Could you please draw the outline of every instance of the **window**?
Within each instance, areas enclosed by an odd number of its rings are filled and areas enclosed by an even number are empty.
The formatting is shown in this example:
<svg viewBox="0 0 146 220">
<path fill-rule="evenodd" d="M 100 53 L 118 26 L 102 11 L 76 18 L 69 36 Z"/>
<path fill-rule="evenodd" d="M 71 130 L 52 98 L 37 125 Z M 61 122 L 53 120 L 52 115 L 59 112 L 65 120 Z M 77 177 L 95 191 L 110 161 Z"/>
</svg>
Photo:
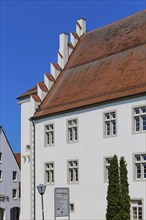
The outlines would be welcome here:
<svg viewBox="0 0 146 220">
<path fill-rule="evenodd" d="M 73 119 L 75 120 L 70 120 L 67 122 L 68 130 L 68 142 L 76 142 L 78 139 L 78 132 L 77 119 Z"/>
<path fill-rule="evenodd" d="M 135 175 L 134 175 L 136 180 L 143 180 L 145 179 L 146 181 L 146 153 L 144 154 L 138 154 L 134 155 L 134 171 Z"/>
<path fill-rule="evenodd" d="M 71 183 L 78 183 L 78 161 L 76 160 L 74 161 L 68 161 L 68 182 Z"/>
<path fill-rule="evenodd" d="M 17 191 L 18 190 L 14 189 L 12 191 L 12 198 L 15 199 L 17 198 Z"/>
<path fill-rule="evenodd" d="M 105 158 L 104 165 L 105 169 L 104 174 L 104 178 L 105 182 L 108 182 L 108 171 L 111 161 L 112 157 L 108 157 L 110 158 Z"/>
<path fill-rule="evenodd" d="M 0 152 L 0 163 L 2 163 L 2 152 Z"/>
<path fill-rule="evenodd" d="M 139 220 L 143 219 L 142 212 L 143 211 L 142 208 L 142 201 L 140 200 L 132 200 L 131 203 L 131 213 L 132 211 L 131 215 L 131 219 L 134 220 Z"/>
<path fill-rule="evenodd" d="M 54 125 L 52 124 L 48 125 L 46 125 L 45 128 L 45 141 L 46 145 L 50 146 L 54 145 Z"/>
<path fill-rule="evenodd" d="M 105 126 L 105 136 L 107 137 L 111 136 L 115 136 L 117 132 L 116 125 L 116 113 L 114 110 L 113 112 L 109 112 L 104 114 Z"/>
<path fill-rule="evenodd" d="M 74 204 L 72 203 L 70 203 L 70 212 L 74 212 L 75 211 Z"/>
<path fill-rule="evenodd" d="M 144 106 L 140 107 L 134 108 L 133 113 L 134 111 L 133 115 L 134 113 L 134 132 L 137 133 L 143 132 L 146 131 L 146 106 Z"/>
<path fill-rule="evenodd" d="M 19 198 L 21 198 L 21 182 L 19 182 Z"/>
<path fill-rule="evenodd" d="M 45 182 L 48 184 L 53 184 L 54 182 L 54 163 L 52 162 L 50 163 L 46 163 L 45 166 Z"/>
<path fill-rule="evenodd" d="M 2 171 L 0 169 L 0 182 L 2 179 Z"/>
<path fill-rule="evenodd" d="M 17 181 L 17 172 L 15 171 L 13 171 L 13 181 Z"/>
</svg>

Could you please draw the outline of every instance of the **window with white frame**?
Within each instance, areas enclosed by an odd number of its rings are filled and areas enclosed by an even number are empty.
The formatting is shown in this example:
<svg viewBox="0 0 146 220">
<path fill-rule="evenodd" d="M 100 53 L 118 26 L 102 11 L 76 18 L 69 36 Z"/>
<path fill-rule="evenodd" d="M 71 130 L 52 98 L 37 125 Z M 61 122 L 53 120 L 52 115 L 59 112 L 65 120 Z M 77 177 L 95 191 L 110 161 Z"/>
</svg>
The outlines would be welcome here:
<svg viewBox="0 0 146 220">
<path fill-rule="evenodd" d="M 146 106 L 141 106 L 143 107 L 137 107 L 133 109 L 134 123 L 134 132 L 137 133 L 143 132 L 146 131 Z"/>
<path fill-rule="evenodd" d="M 110 112 L 108 112 L 104 114 L 104 118 L 105 122 L 103 123 L 105 123 L 104 128 L 105 126 L 104 130 L 105 128 L 105 136 L 107 137 L 111 136 L 115 136 L 117 134 L 116 121 L 116 112 L 114 111 Z"/>
<path fill-rule="evenodd" d="M 17 191 L 18 190 L 14 189 L 12 191 L 12 197 L 13 199 L 17 199 Z"/>
<path fill-rule="evenodd" d="M 52 124 L 48 124 L 50 125 L 46 125 L 45 128 L 45 143 L 47 146 L 51 146 L 54 145 L 54 125 Z"/>
<path fill-rule="evenodd" d="M 2 163 L 2 152 L 0 152 L 0 163 Z"/>
<path fill-rule="evenodd" d="M 78 183 L 78 177 L 79 179 L 78 174 L 78 161 L 76 160 L 72 160 L 74 161 L 68 161 L 68 182 L 71 183 Z"/>
<path fill-rule="evenodd" d="M 135 175 L 134 175 L 136 180 L 146 180 L 146 153 L 142 154 L 138 154 L 134 155 L 134 169 Z"/>
<path fill-rule="evenodd" d="M 68 136 L 67 139 L 68 137 L 68 142 L 76 142 L 78 139 L 78 128 L 77 119 L 72 119 L 74 120 L 68 120 L 67 124 L 68 128 L 67 127 L 68 131 Z"/>
<path fill-rule="evenodd" d="M 142 208 L 143 210 L 142 204 L 142 200 L 132 200 L 131 203 L 131 219 L 134 220 L 142 220 L 143 218 L 143 212 Z"/>
<path fill-rule="evenodd" d="M 2 181 L 2 170 L 0 170 L 0 181 Z"/>
<path fill-rule="evenodd" d="M 111 161 L 112 157 L 106 157 L 108 158 L 104 158 L 104 169 L 105 167 L 104 174 L 104 178 L 105 182 L 108 182 L 108 171 Z"/>
<path fill-rule="evenodd" d="M 48 162 L 50 163 L 45 163 L 45 180 L 46 184 L 54 184 L 54 162 Z"/>
<path fill-rule="evenodd" d="M 15 171 L 13 171 L 13 181 L 17 181 L 17 172 Z"/>
</svg>

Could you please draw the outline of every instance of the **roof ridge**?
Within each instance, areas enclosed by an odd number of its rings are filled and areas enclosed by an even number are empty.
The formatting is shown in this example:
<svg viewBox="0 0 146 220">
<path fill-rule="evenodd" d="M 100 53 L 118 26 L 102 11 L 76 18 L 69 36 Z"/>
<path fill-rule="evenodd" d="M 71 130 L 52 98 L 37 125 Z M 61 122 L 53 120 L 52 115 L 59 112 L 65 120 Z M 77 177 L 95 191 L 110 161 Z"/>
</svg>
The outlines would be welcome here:
<svg viewBox="0 0 146 220">
<path fill-rule="evenodd" d="M 111 22 L 113 23 L 106 24 L 100 27 L 85 33 L 84 35 L 87 35 L 92 33 L 98 30 L 106 28 L 118 23 L 120 23 L 122 21 L 129 19 L 138 15 L 139 14 L 141 14 L 145 12 L 146 14 L 146 9 L 143 10 L 128 16 L 120 19 L 116 21 Z"/>
</svg>

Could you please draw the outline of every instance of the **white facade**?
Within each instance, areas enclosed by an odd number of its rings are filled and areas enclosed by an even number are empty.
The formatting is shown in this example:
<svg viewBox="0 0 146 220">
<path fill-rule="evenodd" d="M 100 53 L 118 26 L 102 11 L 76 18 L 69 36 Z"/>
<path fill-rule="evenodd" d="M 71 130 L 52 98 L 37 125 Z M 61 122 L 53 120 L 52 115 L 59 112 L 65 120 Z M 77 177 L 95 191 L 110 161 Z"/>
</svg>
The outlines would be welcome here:
<svg viewBox="0 0 146 220">
<path fill-rule="evenodd" d="M 50 185 L 48 183 L 44 197 L 45 211 L 45 219 L 54 219 L 54 187 L 68 187 L 70 190 L 70 203 L 73 203 L 75 211 L 71 215 L 71 219 L 105 219 L 106 207 L 107 184 L 105 180 L 105 164 L 104 160 L 116 154 L 119 157 L 124 156 L 127 163 L 130 196 L 132 200 L 137 199 L 142 200 L 143 206 L 143 219 L 146 219 L 146 193 L 146 177 L 142 180 L 136 180 L 135 175 L 134 163 L 133 158 L 134 154 L 142 154 L 146 155 L 146 133 L 135 134 L 133 130 L 133 108 L 139 106 L 146 106 L 146 97 L 135 98 L 116 102 L 88 109 L 43 119 L 36 122 L 36 185 L 42 183 L 46 184 L 45 179 L 45 168 L 44 166 L 46 162 L 54 162 L 54 184 Z M 117 136 L 112 137 L 105 137 L 104 132 L 104 112 L 116 111 Z M 78 119 L 78 141 L 75 143 L 67 143 L 67 120 L 71 119 Z M 78 160 L 78 166 L 79 178 L 78 183 L 68 184 L 67 167 L 67 160 Z M 45 125 L 54 123 L 54 146 L 46 147 L 45 142 L 44 133 Z M 36 191 L 36 219 L 41 219 L 40 201 L 40 197 Z"/>
<path fill-rule="evenodd" d="M 110 158 L 115 154 L 119 157 L 124 156 L 127 163 L 130 196 L 132 200 L 141 200 L 142 204 L 143 220 L 146 220 L 146 209 L 145 211 L 146 201 L 145 195 L 146 187 L 146 178 L 140 179 L 136 179 L 135 174 L 135 170 L 134 155 L 146 155 L 146 132 L 137 133 L 135 134 L 133 126 L 134 121 L 133 114 L 133 108 L 137 107 L 146 106 L 146 96 L 141 96 L 141 97 L 118 101 L 108 104 L 102 105 L 84 110 L 77 111 L 42 119 L 35 122 L 35 170 L 35 187 L 41 183 L 46 184 L 45 177 L 45 163 L 54 163 L 54 184 L 47 184 L 46 192 L 44 195 L 45 218 L 50 220 L 54 218 L 54 187 L 68 187 L 70 191 L 70 203 L 74 204 L 74 210 L 71 214 L 71 219 L 105 219 L 106 208 L 107 182 L 105 179 L 105 158 Z M 31 194 L 33 186 L 30 171 L 32 168 L 30 162 L 23 160 L 22 165 L 23 172 L 22 173 L 22 219 L 30 219 L 30 216 L 33 216 L 33 201 L 27 197 Z M 104 113 L 114 111 L 116 112 L 116 128 L 117 134 L 112 137 L 105 137 L 104 122 Z M 78 141 L 74 143 L 67 143 L 67 121 L 72 119 L 77 119 L 78 123 Z M 78 183 L 68 183 L 67 161 L 71 161 L 78 160 Z M 31 122 L 25 118 L 23 118 L 22 129 L 25 135 L 22 135 L 22 144 L 25 146 L 31 142 Z M 46 146 L 45 141 L 45 125 L 54 124 L 54 144 L 51 146 Z M 36 219 L 41 219 L 41 201 L 40 196 L 36 189 L 36 207 L 35 211 Z M 30 110 L 28 114 L 28 109 L 31 107 L 30 102 L 27 102 L 22 105 L 22 111 L 25 110 L 25 114 L 29 119 L 30 115 Z M 26 149 L 24 146 L 22 150 Z"/>
<path fill-rule="evenodd" d="M 46 191 L 44 195 L 44 209 L 45 219 L 50 220 L 55 219 L 54 212 L 54 191 L 56 187 L 69 188 L 70 194 L 70 220 L 105 220 L 107 201 L 106 201 L 108 182 L 108 169 L 110 158 L 116 154 L 119 160 L 123 155 L 127 163 L 129 190 L 131 201 L 131 220 L 146 220 L 146 122 L 146 100 L 145 91 L 132 93 L 122 98 L 122 94 L 118 97 L 111 97 L 108 99 L 114 101 L 101 100 L 91 104 L 95 107 L 91 107 L 90 102 L 81 107 L 79 102 L 74 106 L 64 110 L 56 110 L 55 106 L 59 107 L 65 100 L 68 104 L 73 94 L 77 94 L 78 90 L 73 93 L 69 90 L 69 95 L 65 97 L 61 96 L 64 100 L 61 104 L 62 99 L 59 96 L 59 89 L 63 83 L 58 86 L 61 79 L 57 77 L 61 74 L 68 74 L 68 69 L 64 71 L 63 69 L 80 36 L 86 32 L 85 23 L 85 19 L 80 19 L 77 23 L 76 33 L 71 32 L 71 42 L 67 45 L 67 36 L 63 33 L 61 43 L 64 42 L 66 46 L 59 47 L 66 50 L 64 51 L 59 50 L 58 57 L 59 55 L 58 64 L 51 63 L 51 75 L 43 81 L 48 90 L 48 95 L 44 87 L 29 90 L 18 98 L 21 105 L 21 153 L 22 157 L 21 164 L 22 195 L 21 204 L 21 220 L 28 220 L 32 219 L 37 220 L 42 218 L 41 205 L 41 199 L 36 187 L 41 183 L 46 185 Z M 50 104 L 56 91 L 57 97 L 52 105 Z M 114 76 L 110 80 L 111 71 L 110 69 L 109 80 L 106 85 L 112 83 Z M 40 95 L 45 91 L 47 95 L 43 103 L 44 96 Z M 102 85 L 98 85 L 101 91 L 104 86 L 104 81 Z M 88 98 L 90 101 L 90 91 L 84 101 Z M 49 93 L 50 88 L 47 84 L 51 82 L 51 92 Z M 92 81 L 97 81 L 95 73 Z M 77 68 L 71 73 L 76 75 Z M 83 69 L 83 63 L 80 62 L 79 69 L 81 64 Z M 82 84 L 78 83 L 77 89 Z M 68 219 L 66 217 L 56 219 Z M 78 79 L 72 82 L 77 83 Z M 57 82 L 53 85 L 56 78 Z M 125 86 L 128 88 L 128 82 Z M 106 91 L 106 87 L 102 90 Z"/>
<path fill-rule="evenodd" d="M 0 176 L 0 220 L 17 220 L 19 219 L 20 207 L 20 169 L 7 139 L 2 127 L 0 127 Z"/>
</svg>

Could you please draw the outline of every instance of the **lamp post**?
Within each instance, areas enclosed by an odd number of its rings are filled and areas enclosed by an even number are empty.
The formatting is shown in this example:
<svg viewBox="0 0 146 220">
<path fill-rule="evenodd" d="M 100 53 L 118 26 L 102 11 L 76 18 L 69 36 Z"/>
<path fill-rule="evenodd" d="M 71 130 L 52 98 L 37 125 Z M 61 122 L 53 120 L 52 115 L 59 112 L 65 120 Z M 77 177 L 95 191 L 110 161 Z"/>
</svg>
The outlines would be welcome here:
<svg viewBox="0 0 146 220">
<path fill-rule="evenodd" d="M 42 220 L 44 220 L 44 209 L 43 198 L 43 194 L 44 194 L 46 189 L 46 185 L 41 184 L 37 186 L 38 191 L 41 196 L 42 208 Z"/>
</svg>

